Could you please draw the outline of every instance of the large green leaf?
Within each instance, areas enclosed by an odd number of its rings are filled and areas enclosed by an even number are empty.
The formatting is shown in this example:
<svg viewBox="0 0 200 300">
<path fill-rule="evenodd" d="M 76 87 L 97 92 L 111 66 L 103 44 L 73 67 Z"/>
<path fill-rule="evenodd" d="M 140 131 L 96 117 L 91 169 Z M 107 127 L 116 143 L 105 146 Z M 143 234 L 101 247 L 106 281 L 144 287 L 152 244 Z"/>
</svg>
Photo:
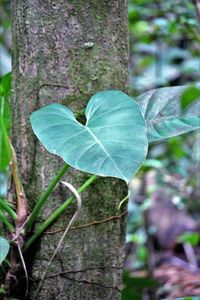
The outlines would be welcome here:
<svg viewBox="0 0 200 300">
<path fill-rule="evenodd" d="M 11 155 L 11 153 L 9 141 L 7 134 L 7 132 L 5 127 L 3 118 L 1 114 L 0 115 L 0 171 L 3 170 L 5 170 L 8 166 L 10 161 Z"/>
<path fill-rule="evenodd" d="M 87 121 L 85 126 L 79 123 L 75 118 L 73 113 L 67 108 L 59 104 L 51 104 L 35 112 L 31 116 L 31 124 L 36 135 L 49 152 L 59 155 L 70 165 L 80 170 L 102 176 L 110 176 L 120 178 L 128 183 L 141 166 L 146 156 L 148 145 L 146 129 L 146 125 L 138 104 L 131 98 L 122 92 L 118 91 L 103 91 L 94 95 L 89 102 L 86 109 L 86 117 Z"/>
<path fill-rule="evenodd" d="M 0 112 L 3 118 L 6 130 L 9 135 L 10 127 L 10 122 L 11 124 L 10 117 L 10 112 L 9 101 L 11 90 L 11 73 L 9 73 L 5 75 L 0 79 Z"/>
<path fill-rule="evenodd" d="M 196 129 L 200 128 L 200 101 L 193 102 L 186 110 L 182 110 L 180 100 L 182 94 L 186 88 L 186 86 L 181 86 L 177 87 L 171 87 L 163 88 L 152 90 L 136 98 L 139 103 L 144 117 L 147 123 L 148 133 L 148 141 L 150 142 L 157 141 L 189 132 Z"/>
<path fill-rule="evenodd" d="M 11 153 L 10 148 L 8 137 L 10 129 L 10 117 L 9 100 L 11 89 L 11 73 L 8 73 L 0 79 L 0 170 L 3 170 L 7 168 L 9 164 L 10 160 Z"/>
<path fill-rule="evenodd" d="M 6 257 L 9 251 L 10 247 L 9 242 L 4 238 L 0 236 L 0 265 Z"/>
</svg>

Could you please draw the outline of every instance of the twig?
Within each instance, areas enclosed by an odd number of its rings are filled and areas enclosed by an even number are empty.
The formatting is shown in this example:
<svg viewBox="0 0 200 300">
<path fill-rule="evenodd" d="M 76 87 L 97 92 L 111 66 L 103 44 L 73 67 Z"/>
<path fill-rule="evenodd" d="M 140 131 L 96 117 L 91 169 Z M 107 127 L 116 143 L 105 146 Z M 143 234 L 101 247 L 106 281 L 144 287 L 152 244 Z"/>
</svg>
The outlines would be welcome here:
<svg viewBox="0 0 200 300">
<path fill-rule="evenodd" d="M 18 250 L 22 264 L 24 270 L 26 281 L 26 285 L 25 298 L 26 300 L 28 293 L 28 284 L 29 286 L 28 278 L 28 274 L 25 262 L 20 246 L 18 241 L 16 241 L 16 245 L 17 243 Z"/>
<path fill-rule="evenodd" d="M 112 216 L 102 220 L 90 222 L 90 223 L 80 225 L 76 226 L 70 228 L 70 230 L 74 230 L 78 229 L 85 228 L 95 225 L 99 225 L 110 221 L 119 219 L 121 218 L 129 212 L 127 210 L 123 212 L 120 215 Z M 65 230 L 65 228 L 59 228 L 61 229 L 57 229 L 52 231 L 48 231 L 43 234 L 48 235 L 49 235 L 61 232 Z"/>
<path fill-rule="evenodd" d="M 20 258 L 24 271 L 26 279 L 26 285 L 25 298 L 23 299 L 26 299 L 28 294 L 28 274 L 25 262 L 22 253 L 21 249 L 22 249 L 24 242 L 24 234 L 22 234 L 23 227 L 27 220 L 28 211 L 28 207 L 25 194 L 20 178 L 18 167 L 16 154 L 11 142 L 9 140 L 11 152 L 11 159 L 10 166 L 13 179 L 15 187 L 16 195 L 17 195 L 16 208 L 16 215 L 13 214 L 13 217 L 15 217 L 15 232 L 13 235 L 12 241 L 16 241 L 15 242 L 17 246 Z M 11 284 L 10 277 L 12 277 L 16 275 L 19 270 L 20 269 L 15 267 L 16 263 L 15 254 L 16 253 L 12 252 L 11 257 L 11 261 L 14 261 L 14 264 L 11 264 L 11 267 L 7 274 L 8 290 L 11 288 Z"/>
<path fill-rule="evenodd" d="M 81 280 L 80 280 L 66 276 L 64 273 L 62 276 L 67 279 L 73 281 L 80 283 L 84 283 L 87 284 L 100 286 L 100 287 L 108 289 L 114 289 L 119 291 L 119 292 L 121 291 L 120 287 L 114 286 L 109 286 L 105 285 L 102 283 L 90 281 L 85 279 Z"/>
<path fill-rule="evenodd" d="M 183 247 L 187 258 L 189 263 L 196 268 L 198 268 L 198 265 L 197 260 L 195 255 L 194 250 L 191 244 L 189 243 L 183 243 Z"/>
<path fill-rule="evenodd" d="M 170 258 L 169 263 L 175 266 L 183 268 L 195 273 L 200 274 L 200 268 L 196 267 L 193 265 L 192 265 L 189 263 L 179 258 L 179 257 L 174 256 Z"/>
<path fill-rule="evenodd" d="M 93 268 L 91 267 L 83 269 L 78 270 L 64 271 L 55 273 L 51 275 L 45 277 L 45 279 L 48 279 L 64 275 L 65 274 L 73 274 L 85 272 L 90 271 L 102 270 L 109 269 L 123 269 L 123 266 L 119 267 L 115 266 L 110 266 L 108 267 L 93 267 Z M 31 279 L 31 281 L 36 282 L 40 280 L 41 279 Z"/>
</svg>

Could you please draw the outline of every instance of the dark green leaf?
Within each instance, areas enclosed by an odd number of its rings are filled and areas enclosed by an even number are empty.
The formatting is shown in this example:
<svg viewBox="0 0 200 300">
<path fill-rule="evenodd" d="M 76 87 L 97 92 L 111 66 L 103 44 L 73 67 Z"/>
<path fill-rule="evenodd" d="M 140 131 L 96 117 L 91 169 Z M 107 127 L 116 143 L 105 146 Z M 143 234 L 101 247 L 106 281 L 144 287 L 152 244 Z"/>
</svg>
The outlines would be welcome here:
<svg viewBox="0 0 200 300">
<path fill-rule="evenodd" d="M 86 117 L 87 121 L 85 126 L 79 123 L 75 118 L 73 113 L 68 108 L 58 104 L 51 104 L 35 112 L 31 116 L 31 125 L 36 135 L 49 152 L 59 155 L 70 165 L 80 170 L 102 176 L 110 176 L 120 178 L 128 183 L 141 166 L 146 157 L 148 145 L 146 127 L 139 105 L 131 98 L 122 92 L 118 91 L 103 91 L 94 95 L 89 102 L 86 108 Z"/>
<path fill-rule="evenodd" d="M 158 283 L 157 282 L 154 278 L 136 277 L 131 277 L 129 273 L 128 272 L 124 272 L 123 275 L 123 283 L 124 283 L 126 287 L 137 287 L 139 289 L 155 287 Z"/>
<path fill-rule="evenodd" d="M 157 141 L 179 135 L 200 128 L 200 101 L 193 102 L 190 107 L 183 111 L 181 110 L 180 99 L 182 94 L 185 90 L 186 86 L 181 86 L 179 87 L 171 87 L 163 88 L 152 90 L 138 97 L 137 99 L 141 106 L 142 112 L 145 119 L 147 123 L 148 131 L 148 141 L 150 142 Z"/>
<path fill-rule="evenodd" d="M 121 300 L 130 300 L 134 299 L 135 300 L 141 300 L 142 298 L 142 293 L 134 290 L 133 288 L 124 288 L 123 290 L 122 288 L 121 295 Z"/>
<path fill-rule="evenodd" d="M 151 278 L 139 277 L 132 277 L 127 271 L 123 272 L 123 281 L 124 287 L 121 293 L 121 299 L 124 300 L 130 300 L 134 299 L 138 300 L 142 299 L 142 296 L 144 289 L 148 288 L 152 288 L 156 287 L 158 283 L 155 279 Z"/>
<path fill-rule="evenodd" d="M 185 297 L 183 298 L 177 298 L 174 300 L 200 300 L 200 297 Z"/>
</svg>

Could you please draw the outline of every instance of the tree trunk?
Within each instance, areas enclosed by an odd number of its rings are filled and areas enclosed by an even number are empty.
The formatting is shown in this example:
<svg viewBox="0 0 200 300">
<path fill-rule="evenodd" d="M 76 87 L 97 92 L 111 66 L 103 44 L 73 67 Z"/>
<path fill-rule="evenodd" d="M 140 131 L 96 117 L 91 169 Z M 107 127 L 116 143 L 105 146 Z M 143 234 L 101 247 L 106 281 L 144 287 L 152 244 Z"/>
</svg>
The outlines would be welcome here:
<svg viewBox="0 0 200 300">
<path fill-rule="evenodd" d="M 13 36 L 13 87 L 14 91 L 12 100 L 13 128 L 13 135 L 12 139 L 17 153 L 22 177 L 29 204 L 30 210 L 43 190 L 53 178 L 64 161 L 48 153 L 39 143 L 34 136 L 30 127 L 29 117 L 32 112 L 40 107 L 53 102 L 63 103 L 76 112 L 83 113 L 86 103 L 95 92 L 105 89 L 118 89 L 126 91 L 127 83 L 128 48 L 127 43 L 127 0 L 109 1 L 90 0 L 86 1 L 80 0 L 12 0 Z M 98 224 L 84 227 L 70 231 L 61 249 L 52 263 L 37 300 L 53 299 L 85 300 L 92 299 L 120 299 L 121 277 L 124 253 L 125 219 L 122 217 Z M 117 208 L 118 203 L 127 193 L 125 185 L 119 180 L 100 178 L 83 194 L 83 206 L 81 214 L 75 226 L 103 220 L 111 216 L 119 215 Z M 32 299 L 39 280 L 61 236 L 62 232 L 52 234 L 44 234 L 42 238 L 33 245 L 32 249 L 36 249 L 34 256 L 29 255 L 30 272 L 30 285 L 29 298 Z M 39 223 L 45 219 L 71 194 L 59 185 L 40 216 Z M 64 178 L 78 188 L 90 175 L 71 169 Z M 76 210 L 76 203 L 69 208 L 49 230 L 53 230 L 65 227 Z"/>
</svg>

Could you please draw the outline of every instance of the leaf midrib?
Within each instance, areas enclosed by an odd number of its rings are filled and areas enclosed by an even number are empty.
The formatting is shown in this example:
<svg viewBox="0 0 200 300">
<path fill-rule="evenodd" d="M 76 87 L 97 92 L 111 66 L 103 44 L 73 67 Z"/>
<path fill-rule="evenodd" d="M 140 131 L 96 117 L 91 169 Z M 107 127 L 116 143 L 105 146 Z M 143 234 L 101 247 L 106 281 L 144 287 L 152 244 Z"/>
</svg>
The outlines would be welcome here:
<svg viewBox="0 0 200 300">
<path fill-rule="evenodd" d="M 127 181 L 127 180 L 124 176 L 121 171 L 116 164 L 112 158 L 103 145 L 98 139 L 95 135 L 90 129 L 89 127 L 85 126 L 85 128 L 90 134 L 94 139 L 103 151 L 104 152 L 106 153 L 107 157 L 109 157 L 111 161 L 115 167 L 121 175 L 124 180 Z"/>
<path fill-rule="evenodd" d="M 175 119 L 179 119 L 192 117 L 197 116 L 195 117 L 200 117 L 200 113 L 193 113 L 195 114 L 187 115 L 176 115 L 167 117 L 163 117 L 154 119 L 147 120 L 147 123 L 154 123 L 158 122 L 156 123 L 162 122 L 168 120 Z"/>
</svg>

